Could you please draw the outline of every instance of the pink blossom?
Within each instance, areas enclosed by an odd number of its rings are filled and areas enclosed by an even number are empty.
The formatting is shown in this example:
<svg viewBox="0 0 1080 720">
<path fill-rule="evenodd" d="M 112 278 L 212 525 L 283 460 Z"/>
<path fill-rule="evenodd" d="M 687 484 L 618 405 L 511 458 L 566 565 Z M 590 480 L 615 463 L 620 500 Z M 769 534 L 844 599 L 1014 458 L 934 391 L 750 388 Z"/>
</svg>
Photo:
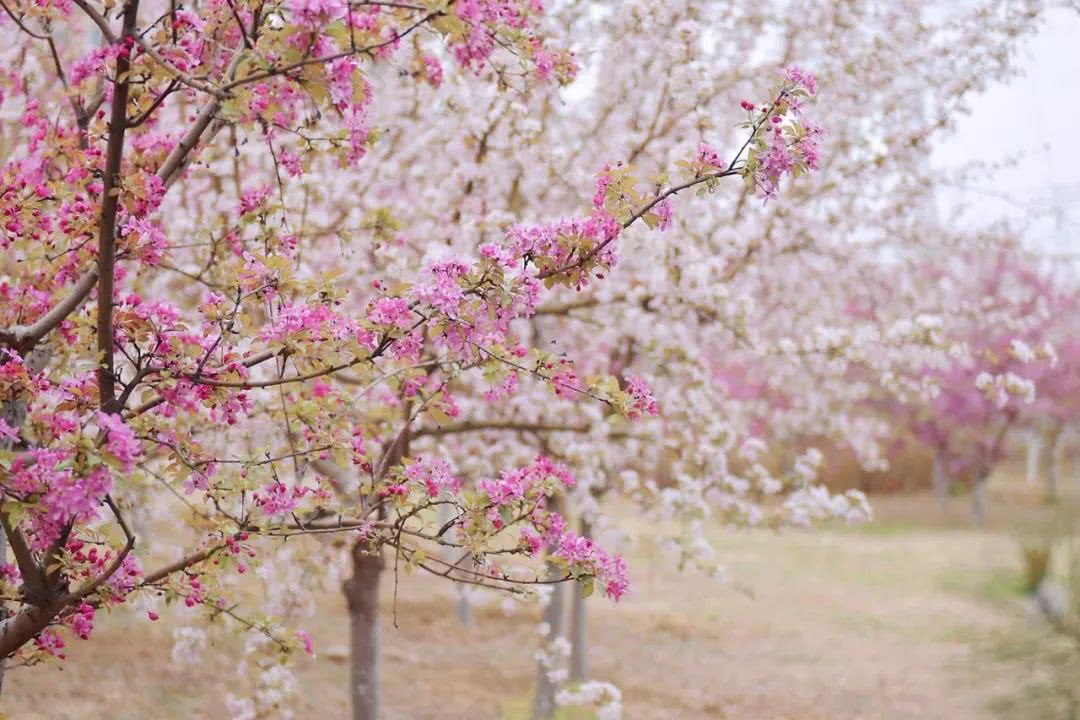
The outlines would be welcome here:
<svg viewBox="0 0 1080 720">
<path fill-rule="evenodd" d="M 816 94 L 817 90 L 816 78 L 813 74 L 795 65 L 791 65 L 783 69 L 782 76 L 785 80 L 793 86 L 804 89 L 808 94 L 812 96 Z"/>
<path fill-rule="evenodd" d="M 651 390 L 642 379 L 632 376 L 626 376 L 626 391 L 631 399 L 627 408 L 627 418 L 634 419 L 646 415 L 655 416 L 659 412 L 657 402 Z"/>
<path fill-rule="evenodd" d="M 130 471 L 141 453 L 141 449 L 139 443 L 130 427 L 124 423 L 120 415 L 104 413 L 98 413 L 98 424 L 107 434 L 107 441 L 106 446 L 110 454 L 119 460 L 125 471 Z"/>
<path fill-rule="evenodd" d="M 314 658 L 314 644 L 310 634 L 303 630 L 297 630 L 296 633 L 297 637 L 301 640 L 305 653 Z"/>
<path fill-rule="evenodd" d="M 410 481 L 423 485 L 430 498 L 436 498 L 444 492 L 455 494 L 460 491 L 461 483 L 450 471 L 448 464 L 442 460 L 435 460 L 427 461 L 422 457 L 418 457 L 405 468 L 405 477 Z"/>
<path fill-rule="evenodd" d="M 726 166 L 721 157 L 720 153 L 715 148 L 708 144 L 704 143 L 699 143 L 697 150 L 696 160 L 703 168 L 720 169 Z"/>
<path fill-rule="evenodd" d="M 287 6 L 289 10 L 299 23 L 312 27 L 317 27 L 339 18 L 345 14 L 345 3 L 341 0 L 288 0 Z"/>
<path fill-rule="evenodd" d="M 670 228 L 674 213 L 673 204 L 670 197 L 663 200 L 654 206 L 653 211 L 659 219 L 659 228 L 662 233 Z"/>
<path fill-rule="evenodd" d="M 413 323 L 413 315 L 408 302 L 403 298 L 380 298 L 372 303 L 368 309 L 368 318 L 372 323 L 404 329 L 411 327 Z"/>
<path fill-rule="evenodd" d="M 267 515 L 289 514 L 295 510 L 301 499 L 308 493 L 308 488 L 302 486 L 290 487 L 276 479 L 273 483 L 263 487 L 261 491 L 255 494 L 254 499 Z"/>
<path fill-rule="evenodd" d="M 436 58 L 430 55 L 425 55 L 421 58 L 425 72 L 425 76 L 430 85 L 436 88 L 440 87 L 444 79 L 444 72 L 440 61 Z"/>
<path fill-rule="evenodd" d="M 81 639 L 88 639 L 94 627 L 94 622 L 95 610 L 90 604 L 83 602 L 70 617 L 70 624 L 74 633 Z"/>
</svg>

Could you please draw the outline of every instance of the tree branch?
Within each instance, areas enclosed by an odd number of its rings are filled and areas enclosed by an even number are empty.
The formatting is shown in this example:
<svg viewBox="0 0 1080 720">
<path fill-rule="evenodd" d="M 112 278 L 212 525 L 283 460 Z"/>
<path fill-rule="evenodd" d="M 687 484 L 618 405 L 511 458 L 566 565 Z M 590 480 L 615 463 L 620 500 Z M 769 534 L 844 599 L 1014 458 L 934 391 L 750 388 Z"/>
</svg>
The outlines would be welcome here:
<svg viewBox="0 0 1080 720">
<path fill-rule="evenodd" d="M 587 433 L 592 428 L 587 424 L 553 424 L 507 421 L 499 421 L 476 421 L 438 427 L 421 428 L 414 431 L 414 437 L 436 437 L 473 432 L 496 431 L 529 432 L 556 432 Z"/>
<path fill-rule="evenodd" d="M 30 602 L 41 601 L 46 593 L 46 586 L 44 576 L 41 569 L 20 528 L 12 522 L 7 512 L 2 512 L 0 518 L 8 543 L 11 547 L 24 582 L 25 594 Z"/>
<path fill-rule="evenodd" d="M 17 326 L 9 330 L 0 330 L 0 345 L 10 347 L 23 354 L 29 351 L 65 319 L 79 308 L 97 284 L 98 278 L 98 268 L 96 264 L 78 279 L 67 296 L 54 306 L 51 310 L 29 326 Z"/>
<path fill-rule="evenodd" d="M 131 46 L 127 45 L 118 53 L 109 128 L 103 184 L 103 199 L 99 225 L 98 264 L 100 271 L 98 287 L 97 330 L 97 348 L 100 362 L 97 372 L 100 408 L 109 413 L 116 412 L 113 311 L 116 249 L 116 224 L 119 204 L 121 169 L 127 125 L 127 108 L 130 86 Z M 131 0 L 124 6 L 121 42 L 125 43 L 134 36 L 137 20 L 139 0 Z"/>
<path fill-rule="evenodd" d="M 118 507 L 110 495 L 106 495 L 105 501 L 112 511 L 126 538 L 125 544 L 105 570 L 91 581 L 88 585 L 81 589 L 65 596 L 62 600 L 63 605 L 71 604 L 92 594 L 113 576 L 121 567 L 125 559 L 134 548 L 136 538 L 123 517 Z"/>
</svg>

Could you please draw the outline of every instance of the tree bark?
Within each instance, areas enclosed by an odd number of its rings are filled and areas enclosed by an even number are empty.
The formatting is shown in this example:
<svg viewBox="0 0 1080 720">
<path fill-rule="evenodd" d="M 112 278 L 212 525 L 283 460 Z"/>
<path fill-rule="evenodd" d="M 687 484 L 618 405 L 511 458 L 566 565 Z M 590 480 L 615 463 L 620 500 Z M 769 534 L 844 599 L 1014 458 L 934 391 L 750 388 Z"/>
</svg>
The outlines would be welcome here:
<svg viewBox="0 0 1080 720">
<path fill-rule="evenodd" d="M 543 613 L 543 621 L 549 630 L 543 639 L 544 649 L 549 652 L 555 640 L 564 636 L 565 601 L 562 584 L 558 583 L 551 586 L 552 590 L 549 602 Z M 550 720 L 554 715 L 556 709 L 555 696 L 558 688 L 549 676 L 547 667 L 538 659 L 537 668 L 536 695 L 533 708 L 532 720 Z M 552 501 L 552 510 L 562 513 L 565 509 L 562 498 L 556 496 Z M 549 576 L 558 578 L 561 574 L 558 569 L 549 564 Z"/>
<path fill-rule="evenodd" d="M 114 338 L 113 315 L 116 245 L 116 227 L 119 208 L 120 185 L 125 136 L 128 122 L 127 111 L 130 82 L 130 45 L 116 57 L 116 70 L 103 177 L 103 190 L 99 229 L 97 262 L 99 270 L 98 286 L 97 331 L 98 351 L 100 359 L 97 374 L 100 407 L 103 412 L 116 414 L 119 410 L 116 402 L 114 356 Z M 130 0 L 124 5 L 121 39 L 133 38 L 137 22 L 139 0 Z"/>
<path fill-rule="evenodd" d="M 455 604 L 455 612 L 457 617 L 462 624 L 466 626 L 471 625 L 472 620 L 470 592 L 468 586 L 463 584 L 457 584 L 455 589 L 457 596 Z"/>
<path fill-rule="evenodd" d="M 379 583 L 384 564 L 381 552 L 369 553 L 366 542 L 358 541 L 352 550 L 353 574 L 343 585 L 349 611 L 351 660 L 350 671 L 350 690 L 353 720 L 377 720 L 379 713 L 379 691 L 380 673 L 378 611 Z"/>
<path fill-rule="evenodd" d="M 569 668 L 569 680 L 573 683 L 583 683 L 587 678 L 587 609 L 584 595 L 580 588 L 573 588 L 572 593 L 570 632 L 571 652 Z M 582 517 L 579 527 L 580 536 L 587 538 L 592 538 L 591 524 Z"/>
<path fill-rule="evenodd" d="M 1045 484 L 1045 492 L 1044 499 L 1048 502 L 1053 502 L 1057 500 L 1058 496 L 1060 448 L 1060 443 L 1063 427 L 1061 423 L 1056 423 L 1044 429 L 1041 445 L 1041 470 Z"/>
<path fill-rule="evenodd" d="M 0 404 L 0 416 L 10 427 L 21 428 L 26 419 L 27 407 L 25 401 L 11 401 Z M 41 371 L 46 367 L 51 356 L 50 351 L 46 344 L 37 345 L 27 354 L 26 359 L 30 371 L 35 374 Z M 6 609 L 0 608 L 0 633 L 7 637 L 9 622 L 13 625 L 14 621 L 9 618 Z M 0 563 L 7 563 L 7 537 L 6 530 L 0 530 Z M 11 652 L 2 652 L 0 656 L 0 692 L 2 692 L 7 655 Z M 0 442 L 0 450 L 10 451 L 16 448 L 16 441 L 4 437 Z M 19 442 L 18 447 L 25 447 L 25 443 Z"/>
<path fill-rule="evenodd" d="M 1027 455 L 1026 478 L 1028 485 L 1035 485 L 1037 482 L 1042 455 L 1042 435 L 1037 429 L 1031 429 L 1028 434 L 1026 445 Z"/>
<path fill-rule="evenodd" d="M 466 626 L 470 625 L 472 620 L 471 609 L 471 595 L 468 584 L 460 583 L 454 583 L 452 587 L 455 597 L 455 613 L 460 622 Z M 444 548 L 444 559 L 452 564 L 462 560 L 462 555 L 452 548 Z M 447 506 L 441 504 L 438 511 L 439 525 L 443 525 L 451 519 L 451 512 Z M 465 562 L 467 567 L 475 569 L 475 565 L 466 558 Z M 465 555 L 469 555 L 466 550 Z"/>
<path fill-rule="evenodd" d="M 353 574 L 343 585 L 350 619 L 350 692 L 353 720 L 377 720 L 379 716 L 380 694 L 380 650 L 378 617 L 379 583 L 385 564 L 380 547 L 372 552 L 367 542 L 360 540 L 352 548 Z M 402 407 L 403 427 L 397 438 L 386 446 L 378 475 L 380 479 L 409 452 L 410 436 L 408 429 L 412 406 L 411 402 L 405 402 Z M 378 513 L 380 519 L 385 519 L 385 507 L 380 507 Z"/>
<path fill-rule="evenodd" d="M 549 720 L 554 717 L 556 707 L 555 696 L 557 689 L 556 685 L 548 675 L 548 669 L 542 662 L 538 662 L 536 688 L 536 695 L 532 716 L 533 720 Z M 561 584 L 554 584 L 552 588 L 552 592 L 549 603 L 543 614 L 543 620 L 548 626 L 548 632 L 543 640 L 545 647 L 549 648 L 554 641 L 563 636 L 564 616 L 564 599 L 563 588 Z M 558 572 L 553 569 L 553 573 Z"/>
<path fill-rule="evenodd" d="M 932 466 L 932 481 L 933 489 L 943 513 L 948 511 L 951 482 L 948 476 L 943 459 L 938 454 L 934 458 Z"/>
<path fill-rule="evenodd" d="M 981 473 L 976 477 L 972 493 L 972 508 L 974 524 L 978 527 L 982 527 L 985 521 L 986 503 L 986 497 L 988 481 L 988 473 Z"/>
<path fill-rule="evenodd" d="M 6 555 L 7 551 L 6 538 L 6 534 L 0 531 L 0 563 L 7 563 Z M 6 667 L 6 658 L 0 658 L 0 694 L 2 694 L 5 669 Z M 6 620 L 7 614 L 6 609 L 0 609 L 0 621 Z"/>
</svg>

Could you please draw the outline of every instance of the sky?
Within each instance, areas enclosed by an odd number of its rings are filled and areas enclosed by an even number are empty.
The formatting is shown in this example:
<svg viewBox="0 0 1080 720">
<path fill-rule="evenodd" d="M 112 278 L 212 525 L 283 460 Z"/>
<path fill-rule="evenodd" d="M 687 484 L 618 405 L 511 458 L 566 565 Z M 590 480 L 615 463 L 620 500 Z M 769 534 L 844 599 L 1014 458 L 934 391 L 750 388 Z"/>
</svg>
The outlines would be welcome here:
<svg viewBox="0 0 1080 720">
<path fill-rule="evenodd" d="M 1080 137 L 1075 120 L 1080 116 L 1080 12 L 1061 8 L 1049 12 L 1040 31 L 1023 45 L 1016 59 L 1023 73 L 989 89 L 971 102 L 971 113 L 957 121 L 955 135 L 937 149 L 932 160 L 941 168 L 955 168 L 973 160 L 994 164 L 1014 160 L 1015 164 L 997 170 L 993 175 L 943 193 L 939 203 L 945 218 L 958 211 L 965 217 L 978 217 L 981 222 L 1001 218 L 1024 230 L 1029 243 L 1052 252 L 1080 256 Z"/>
</svg>

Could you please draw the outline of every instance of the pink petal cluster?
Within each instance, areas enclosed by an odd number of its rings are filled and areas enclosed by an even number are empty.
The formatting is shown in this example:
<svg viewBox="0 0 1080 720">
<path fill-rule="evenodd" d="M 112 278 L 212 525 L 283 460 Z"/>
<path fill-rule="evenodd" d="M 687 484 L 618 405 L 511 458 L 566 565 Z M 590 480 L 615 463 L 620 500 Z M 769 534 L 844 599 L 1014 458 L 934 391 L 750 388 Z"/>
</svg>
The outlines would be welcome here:
<svg viewBox="0 0 1080 720">
<path fill-rule="evenodd" d="M 422 485 L 430 498 L 435 498 L 444 493 L 455 494 L 461 491 L 461 481 L 451 473 L 449 466 L 444 460 L 426 460 L 422 457 L 418 457 L 406 466 L 404 475 L 407 480 Z"/>
<path fill-rule="evenodd" d="M 119 460 L 124 471 L 129 472 L 141 454 L 140 444 L 131 428 L 124 422 L 120 415 L 103 413 L 98 413 L 98 423 L 102 430 L 107 433 L 106 446 L 110 454 Z"/>
<path fill-rule="evenodd" d="M 268 516 L 293 513 L 301 500 L 308 492 L 309 488 L 302 486 L 291 487 L 278 480 L 266 486 L 254 496 L 255 501 Z"/>
<path fill-rule="evenodd" d="M 659 413 L 658 403 L 651 389 L 642 379 L 632 376 L 627 376 L 625 380 L 626 384 L 626 391 L 630 398 L 626 412 L 626 417 L 632 420 L 639 418 L 644 415 L 655 416 Z"/>
</svg>

